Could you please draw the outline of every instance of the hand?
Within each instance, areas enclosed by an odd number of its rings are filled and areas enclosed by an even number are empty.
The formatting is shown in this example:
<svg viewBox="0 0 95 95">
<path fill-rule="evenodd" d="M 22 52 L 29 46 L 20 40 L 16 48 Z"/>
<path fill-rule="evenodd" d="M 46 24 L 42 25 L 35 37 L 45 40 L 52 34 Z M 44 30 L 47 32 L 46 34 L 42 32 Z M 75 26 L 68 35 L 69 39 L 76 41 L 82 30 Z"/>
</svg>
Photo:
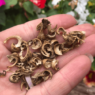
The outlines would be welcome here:
<svg viewBox="0 0 95 95">
<path fill-rule="evenodd" d="M 91 60 L 84 54 L 92 54 L 94 57 L 95 53 L 95 34 L 95 29 L 92 25 L 88 24 L 78 25 L 74 25 L 77 23 L 75 19 L 71 16 L 69 15 L 64 14 L 60 15 L 57 15 L 49 17 L 48 18 L 54 28 L 55 25 L 58 25 L 58 27 L 63 27 L 65 28 L 67 32 L 74 31 L 84 31 L 86 32 L 86 36 L 85 43 L 84 43 L 79 47 L 72 50 L 59 57 L 58 56 L 59 66 L 60 70 L 54 75 L 52 79 L 35 86 L 28 91 L 26 95 L 67 95 L 79 82 L 83 79 L 90 69 L 91 65 Z M 10 54 L 10 49 L 11 43 L 16 42 L 14 39 L 7 42 L 9 43 L 5 44 L 3 42 L 6 38 L 14 35 L 18 35 L 22 37 L 24 40 L 28 41 L 36 37 L 38 33 L 38 31 L 36 31 L 36 27 L 41 21 L 41 19 L 36 19 L 38 20 L 34 20 L 21 25 L 16 26 L 1 32 L 0 33 L 0 71 L 1 71 L 5 69 L 6 71 L 6 66 L 10 65 L 10 63 L 7 58 L 6 55 Z M 21 91 L 20 87 L 20 83 L 14 84 L 9 81 L 9 77 L 11 74 L 11 72 L 6 74 L 6 76 L 2 78 L 0 78 L 0 95 L 23 95 L 25 94 L 25 90 Z M 60 38 L 59 40 L 61 40 Z"/>
</svg>

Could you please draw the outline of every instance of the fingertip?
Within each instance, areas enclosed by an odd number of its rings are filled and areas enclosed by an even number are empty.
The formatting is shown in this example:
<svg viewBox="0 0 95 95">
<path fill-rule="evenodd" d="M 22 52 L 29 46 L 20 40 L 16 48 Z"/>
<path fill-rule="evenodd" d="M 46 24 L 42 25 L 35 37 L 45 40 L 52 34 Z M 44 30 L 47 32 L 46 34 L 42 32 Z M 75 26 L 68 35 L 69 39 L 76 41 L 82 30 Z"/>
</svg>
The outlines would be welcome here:
<svg viewBox="0 0 95 95">
<path fill-rule="evenodd" d="M 67 32 L 76 31 L 85 31 L 86 32 L 85 36 L 86 34 L 86 37 L 90 35 L 95 33 L 95 27 L 93 25 L 89 24 L 82 24 L 80 25 L 74 26 L 67 29 Z"/>
<path fill-rule="evenodd" d="M 93 58 L 92 55 L 88 54 L 84 54 L 86 55 L 80 55 L 79 58 L 80 56 L 79 60 L 80 58 L 79 62 L 80 60 L 83 67 L 85 69 L 85 73 L 86 73 L 90 70 L 92 62 L 91 62 Z M 84 64 L 82 64 L 82 63 L 83 63 Z"/>
<path fill-rule="evenodd" d="M 86 54 L 86 56 L 90 59 L 91 63 L 95 60 L 94 59 L 92 55 L 90 54 Z"/>
<path fill-rule="evenodd" d="M 51 21 L 52 25 L 58 24 L 59 27 L 62 27 L 66 29 L 71 27 L 77 24 L 77 23 L 76 19 L 72 16 L 68 14 L 57 14 L 59 15 L 54 15 L 47 18 Z"/>
</svg>

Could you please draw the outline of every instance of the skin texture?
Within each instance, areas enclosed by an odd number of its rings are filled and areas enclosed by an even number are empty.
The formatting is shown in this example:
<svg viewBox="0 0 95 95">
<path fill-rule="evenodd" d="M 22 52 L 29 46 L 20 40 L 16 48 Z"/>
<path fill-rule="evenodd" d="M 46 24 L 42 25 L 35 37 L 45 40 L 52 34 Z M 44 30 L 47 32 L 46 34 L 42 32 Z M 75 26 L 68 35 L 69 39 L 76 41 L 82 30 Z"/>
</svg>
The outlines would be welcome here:
<svg viewBox="0 0 95 95">
<path fill-rule="evenodd" d="M 91 66 L 91 62 L 90 59 L 84 54 L 92 54 L 94 57 L 95 53 L 95 32 L 95 28 L 91 25 L 90 24 L 76 25 L 77 22 L 76 21 L 71 15 L 64 14 L 60 15 L 57 15 L 46 18 L 51 22 L 53 28 L 57 23 L 58 27 L 64 27 L 67 31 L 68 32 L 76 30 L 80 31 L 84 31 L 86 32 L 86 36 L 85 43 L 83 44 L 79 47 L 74 49 L 63 55 L 58 57 L 59 65 L 60 70 L 54 75 L 52 79 L 42 83 L 32 88 L 28 91 L 26 95 L 66 95 L 82 80 L 89 71 Z M 10 63 L 7 58 L 6 55 L 10 54 L 10 47 L 11 43 L 15 43 L 18 42 L 14 39 L 9 40 L 7 44 L 3 44 L 3 42 L 6 38 L 14 35 L 18 35 L 22 37 L 23 39 L 27 41 L 32 39 L 36 37 L 38 33 L 38 31 L 36 31 L 36 27 L 41 21 L 41 19 L 36 19 L 38 20 L 34 20 L 21 25 L 19 25 L 3 31 L 4 32 L 0 32 L 0 71 L 4 70 L 5 69 L 6 71 L 6 67 L 11 64 Z M 15 68 L 14 68 L 10 70 L 13 71 L 8 73 L 7 73 L 6 77 L 4 77 L 0 78 L 0 94 L 3 95 L 25 95 L 26 92 L 24 88 L 22 92 L 20 89 L 20 83 L 14 84 L 10 82 L 9 81 L 9 76 L 11 75 Z M 60 42 L 62 41 L 62 40 L 61 36 L 60 39 L 57 37 Z"/>
</svg>

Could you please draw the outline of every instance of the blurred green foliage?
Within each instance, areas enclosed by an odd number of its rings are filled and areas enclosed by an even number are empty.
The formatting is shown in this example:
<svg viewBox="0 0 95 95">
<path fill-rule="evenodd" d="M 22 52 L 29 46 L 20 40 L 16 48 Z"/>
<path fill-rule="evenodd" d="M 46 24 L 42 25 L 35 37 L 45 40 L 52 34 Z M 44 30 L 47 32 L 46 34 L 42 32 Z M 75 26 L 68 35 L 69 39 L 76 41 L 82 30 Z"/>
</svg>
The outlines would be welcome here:
<svg viewBox="0 0 95 95">
<path fill-rule="evenodd" d="M 32 2 L 28 1 L 24 2 L 21 4 L 20 5 L 18 1 L 20 0 L 5 0 L 6 4 L 5 6 L 0 7 L 0 31 L 4 30 L 13 26 L 27 22 L 27 21 L 36 19 L 39 17 L 36 15 L 41 14 L 43 14 L 47 16 L 47 17 L 53 15 L 60 14 L 64 14 L 70 11 L 75 11 L 70 8 L 72 7 L 67 4 L 72 0 L 65 0 L 58 3 L 59 7 L 55 8 L 54 7 L 51 2 L 53 1 L 51 0 L 47 0 L 46 5 L 44 6 L 47 6 L 38 13 L 36 13 L 33 7 L 34 6 Z M 87 4 L 87 9 L 89 10 L 90 14 L 87 18 L 87 21 L 91 23 L 93 23 L 92 20 L 94 17 L 95 19 L 95 0 L 89 0 L 90 3 Z M 76 12 L 76 17 L 77 19 L 78 15 Z"/>
<path fill-rule="evenodd" d="M 94 56 L 94 61 L 93 61 L 91 69 L 94 71 L 95 71 L 95 58 Z"/>
</svg>

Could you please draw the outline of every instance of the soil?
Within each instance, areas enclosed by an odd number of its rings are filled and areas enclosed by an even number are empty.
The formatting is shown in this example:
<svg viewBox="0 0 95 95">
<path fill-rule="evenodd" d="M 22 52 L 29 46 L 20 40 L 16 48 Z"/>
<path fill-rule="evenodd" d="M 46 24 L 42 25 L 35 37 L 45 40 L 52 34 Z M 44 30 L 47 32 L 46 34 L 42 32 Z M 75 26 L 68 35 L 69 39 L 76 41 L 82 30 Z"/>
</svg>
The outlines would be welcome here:
<svg viewBox="0 0 95 95">
<path fill-rule="evenodd" d="M 95 87 L 88 87 L 82 82 L 81 82 L 67 95 L 95 95 Z"/>
</svg>

